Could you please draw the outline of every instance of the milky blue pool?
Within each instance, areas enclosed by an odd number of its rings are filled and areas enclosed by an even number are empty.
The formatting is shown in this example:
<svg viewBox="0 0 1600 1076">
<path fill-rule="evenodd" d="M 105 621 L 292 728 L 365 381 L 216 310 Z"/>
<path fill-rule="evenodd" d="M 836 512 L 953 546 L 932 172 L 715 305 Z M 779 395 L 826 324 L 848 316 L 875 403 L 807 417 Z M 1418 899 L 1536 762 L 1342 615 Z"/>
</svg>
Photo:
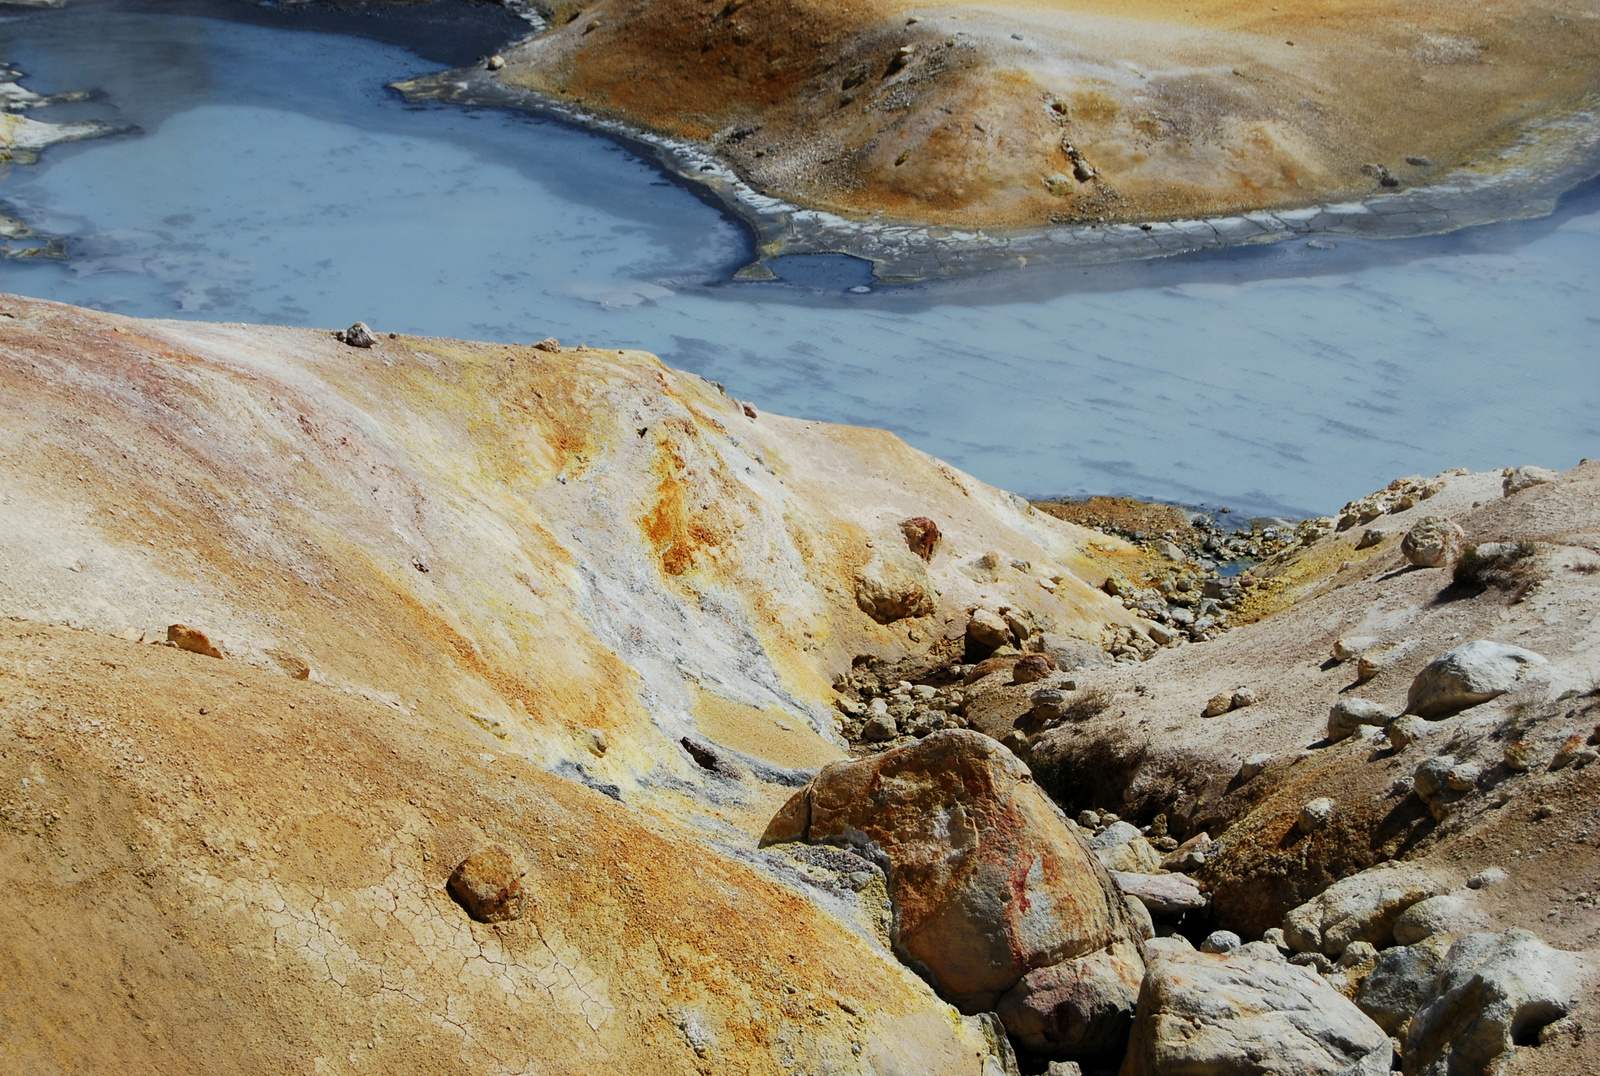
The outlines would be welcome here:
<svg viewBox="0 0 1600 1076">
<path fill-rule="evenodd" d="M 729 273 L 752 258 L 746 234 L 722 213 L 613 142 L 528 115 L 405 105 L 385 84 L 440 66 L 399 47 L 327 34 L 191 17 L 67 8 L 0 20 L 0 57 L 20 64 L 35 91 L 100 88 L 101 99 L 33 113 L 45 121 L 90 117 L 139 126 L 141 133 L 54 148 L 0 180 L 0 202 L 38 230 L 68 237 L 66 262 L 0 262 L 0 289 L 133 314 L 339 327 L 362 318 L 378 329 L 525 342 L 541 338 L 650 349 L 768 410 L 885 427 L 982 478 L 1028 494 L 1111 492 L 1231 506 L 1247 514 L 1321 514 L 1402 474 L 1529 463 L 1565 468 L 1600 448 L 1600 193 L 1578 191 L 1555 217 L 1428 240 L 1311 250 L 1303 242 L 1163 263 L 991 275 L 961 283 L 849 292 L 864 279 L 839 266 L 790 266 L 791 284 L 728 284 Z"/>
</svg>

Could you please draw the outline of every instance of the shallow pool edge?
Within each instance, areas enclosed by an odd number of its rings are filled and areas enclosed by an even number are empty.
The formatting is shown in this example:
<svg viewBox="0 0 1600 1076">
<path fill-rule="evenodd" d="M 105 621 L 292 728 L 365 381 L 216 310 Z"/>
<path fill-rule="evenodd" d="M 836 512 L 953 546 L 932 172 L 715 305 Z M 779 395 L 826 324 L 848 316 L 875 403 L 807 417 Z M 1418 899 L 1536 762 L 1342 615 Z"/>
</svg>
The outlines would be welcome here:
<svg viewBox="0 0 1600 1076">
<path fill-rule="evenodd" d="M 1564 193 L 1600 176 L 1600 98 L 1587 98 L 1580 108 L 1531 124 L 1511 146 L 1492 155 L 1482 171 L 1458 169 L 1441 182 L 1345 202 L 1290 209 L 1158 222 L 1053 226 L 1041 229 L 961 229 L 859 220 L 790 203 L 752 188 L 718 155 L 715 145 L 675 139 L 523 88 L 506 86 L 485 69 L 463 67 L 393 84 L 407 101 L 520 109 L 609 135 L 652 157 L 665 171 L 710 196 L 754 233 L 758 260 L 734 275 L 741 280 L 775 280 L 763 260 L 790 255 L 840 254 L 870 261 L 879 282 L 902 283 L 967 276 L 1003 269 L 1116 262 L 1157 258 L 1295 238 L 1399 239 L 1436 235 L 1501 221 L 1548 216 Z"/>
</svg>

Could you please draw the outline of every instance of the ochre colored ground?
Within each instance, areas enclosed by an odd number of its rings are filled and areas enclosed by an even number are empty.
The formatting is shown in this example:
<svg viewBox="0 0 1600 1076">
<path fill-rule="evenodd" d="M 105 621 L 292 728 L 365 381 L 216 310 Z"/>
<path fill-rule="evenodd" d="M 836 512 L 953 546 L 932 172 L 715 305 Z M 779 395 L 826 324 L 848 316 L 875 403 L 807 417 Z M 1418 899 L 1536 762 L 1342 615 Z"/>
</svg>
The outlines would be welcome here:
<svg viewBox="0 0 1600 1076">
<path fill-rule="evenodd" d="M 1458 0 L 1307 0 L 1279 3 L 1070 0 L 920 4 L 894 0 L 599 0 L 557 7 L 557 30 L 510 51 L 502 78 L 671 135 L 710 141 L 757 187 L 793 201 L 850 215 L 958 226 L 1038 226 L 1054 220 L 1174 218 L 1342 200 L 1380 190 L 1373 165 L 1385 167 L 1405 186 L 1432 181 L 1461 166 L 1488 170 L 1531 121 L 1566 113 L 1600 90 L 1600 12 L 1594 3 L 1551 0 L 1485 5 Z"/>
</svg>

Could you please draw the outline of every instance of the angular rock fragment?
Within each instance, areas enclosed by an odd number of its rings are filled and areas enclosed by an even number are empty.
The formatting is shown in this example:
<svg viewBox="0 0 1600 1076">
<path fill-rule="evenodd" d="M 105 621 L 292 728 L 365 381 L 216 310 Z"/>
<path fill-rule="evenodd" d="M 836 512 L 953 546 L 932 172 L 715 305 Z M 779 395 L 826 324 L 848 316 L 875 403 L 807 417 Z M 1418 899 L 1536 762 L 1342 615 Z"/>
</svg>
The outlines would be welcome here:
<svg viewBox="0 0 1600 1076">
<path fill-rule="evenodd" d="M 1138 898 L 1153 915 L 1173 916 L 1205 908 L 1209 900 L 1187 875 L 1172 873 L 1159 875 L 1116 871 L 1110 873 L 1113 880 L 1122 893 Z"/>
<path fill-rule="evenodd" d="M 1327 728 L 1327 739 L 1331 742 L 1337 742 L 1347 738 L 1364 725 L 1386 727 L 1399 716 L 1393 709 L 1369 700 L 1357 698 L 1344 698 L 1335 703 L 1330 710 Z"/>
<path fill-rule="evenodd" d="M 1017 661 L 1012 669 L 1013 675 L 1011 683 L 1015 685 L 1022 685 L 1043 680 L 1055 671 L 1054 661 L 1042 654 L 1026 654 Z"/>
<path fill-rule="evenodd" d="M 917 516 L 902 521 L 899 525 L 910 551 L 924 561 L 929 561 L 936 550 L 941 539 L 940 529 L 934 521 L 927 517 Z"/>
<path fill-rule="evenodd" d="M 1362 635 L 1341 637 L 1335 641 L 1332 650 L 1332 657 L 1337 661 L 1348 661 L 1359 657 L 1363 653 L 1379 645 L 1381 641 L 1377 636 Z"/>
<path fill-rule="evenodd" d="M 1302 806 L 1297 819 L 1297 829 L 1302 833 L 1309 834 L 1326 826 L 1333 818 L 1337 810 L 1337 805 L 1333 799 L 1326 797 L 1319 797 L 1308 802 Z"/>
<path fill-rule="evenodd" d="M 170 624 L 167 630 L 167 641 L 182 650 L 220 659 L 225 657 L 224 651 L 203 631 L 189 627 L 181 623 Z"/>
<path fill-rule="evenodd" d="M 370 348 L 376 343 L 376 339 L 370 329 L 364 322 L 358 321 L 347 329 L 336 332 L 334 337 L 350 346 L 360 348 Z"/>
</svg>

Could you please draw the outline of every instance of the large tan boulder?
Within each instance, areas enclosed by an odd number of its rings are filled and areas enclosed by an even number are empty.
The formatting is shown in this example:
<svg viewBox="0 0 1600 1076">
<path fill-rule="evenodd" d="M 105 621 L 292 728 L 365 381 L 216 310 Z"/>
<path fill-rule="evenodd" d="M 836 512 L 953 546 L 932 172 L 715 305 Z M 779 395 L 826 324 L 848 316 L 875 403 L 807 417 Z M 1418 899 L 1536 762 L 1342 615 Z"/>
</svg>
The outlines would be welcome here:
<svg viewBox="0 0 1600 1076">
<path fill-rule="evenodd" d="M 1312 970 L 1279 961 L 1234 954 L 1211 954 L 1171 947 L 1152 954 L 1120 1076 L 1278 1076 L 1387 1076 L 1393 1050 L 1387 1033 Z"/>
<path fill-rule="evenodd" d="M 1416 523 L 1402 540 L 1402 552 L 1409 564 L 1418 567 L 1449 567 L 1460 554 L 1464 537 L 1463 529 L 1451 519 L 1428 515 Z"/>
<path fill-rule="evenodd" d="M 890 549 L 877 552 L 855 575 L 857 607 L 880 623 L 889 623 L 900 619 L 930 615 L 935 607 L 933 588 L 923 562 L 906 551 Z"/>
<path fill-rule="evenodd" d="M 968 730 L 944 730 L 914 744 L 869 758 L 831 763 L 789 801 L 769 825 L 762 844 L 796 841 L 848 845 L 885 866 L 893 905 L 892 939 L 899 955 L 928 978 L 945 998 L 969 1013 L 988 1010 L 1028 972 L 1094 954 L 1108 954 L 1117 966 L 1114 975 L 1142 976 L 1142 957 L 1124 902 L 1094 854 L 1034 783 L 1026 766 L 993 739 Z"/>
<path fill-rule="evenodd" d="M 1393 943 L 1395 922 L 1406 909 L 1427 898 L 1444 892 L 1444 886 L 1414 866 L 1396 864 L 1371 868 L 1338 881 L 1316 897 L 1288 912 L 1283 925 L 1288 945 L 1299 952 L 1319 951 L 1337 958 L 1352 942 L 1363 941 L 1382 948 Z"/>
</svg>

